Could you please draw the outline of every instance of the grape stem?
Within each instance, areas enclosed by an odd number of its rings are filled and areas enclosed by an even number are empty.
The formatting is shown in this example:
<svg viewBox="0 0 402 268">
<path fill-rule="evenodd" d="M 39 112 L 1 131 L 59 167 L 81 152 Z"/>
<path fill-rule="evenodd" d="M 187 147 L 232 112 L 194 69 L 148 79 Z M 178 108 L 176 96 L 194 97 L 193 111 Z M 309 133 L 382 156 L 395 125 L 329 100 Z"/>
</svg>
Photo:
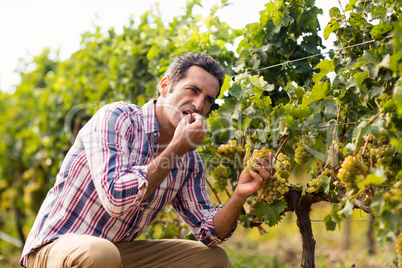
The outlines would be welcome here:
<svg viewBox="0 0 402 268">
<path fill-rule="evenodd" d="M 371 135 L 370 133 L 367 137 L 362 150 L 361 157 L 361 162 L 365 161 L 364 160 L 364 155 L 368 144 L 371 137 Z"/>
<path fill-rule="evenodd" d="M 275 160 L 279 154 L 284 146 L 286 142 L 289 138 L 289 136 L 286 136 L 286 137 L 278 149 L 275 155 Z"/>
<path fill-rule="evenodd" d="M 393 155 L 394 157 L 397 152 L 399 148 L 402 138 L 400 138 L 396 147 L 394 151 Z"/>
<path fill-rule="evenodd" d="M 207 178 L 206 179 L 207 185 L 210 187 L 213 193 L 219 204 L 222 204 L 221 200 L 219 198 L 216 193 L 214 189 Z"/>
</svg>

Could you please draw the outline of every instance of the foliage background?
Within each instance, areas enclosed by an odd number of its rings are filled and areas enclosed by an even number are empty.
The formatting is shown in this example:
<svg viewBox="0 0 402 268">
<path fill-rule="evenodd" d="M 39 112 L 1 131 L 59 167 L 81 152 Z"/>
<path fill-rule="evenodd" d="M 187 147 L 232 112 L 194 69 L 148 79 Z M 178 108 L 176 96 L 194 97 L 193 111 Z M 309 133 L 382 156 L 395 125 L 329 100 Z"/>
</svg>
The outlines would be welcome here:
<svg viewBox="0 0 402 268">
<path fill-rule="evenodd" d="M 14 93 L 0 92 L 0 134 L 0 230 L 24 241 L 42 201 L 53 183 L 62 160 L 78 131 L 96 110 L 105 103 L 123 100 L 141 105 L 155 94 L 156 85 L 166 69 L 172 57 L 188 51 L 199 51 L 213 56 L 223 65 L 228 76 L 256 71 L 266 82 L 262 87 L 269 87 L 268 95 L 273 105 L 286 104 L 289 95 L 282 89 L 290 82 L 306 89 L 318 82 L 336 68 L 327 61 L 323 61 L 324 55 L 315 56 L 325 49 L 318 34 L 319 26 L 317 16 L 320 12 L 312 0 L 292 2 L 275 1 L 267 3 L 266 10 L 262 10 L 259 22 L 247 25 L 244 29 L 231 29 L 226 23 L 222 23 L 216 15 L 217 10 L 224 7 L 227 2 L 212 8 L 207 18 L 193 13 L 194 6 L 202 5 L 201 1 L 188 2 L 186 13 L 164 23 L 157 11 L 146 12 L 138 22 L 130 20 L 129 26 L 124 27 L 122 34 L 117 35 L 113 29 L 105 30 L 98 27 L 92 32 L 83 33 L 80 49 L 64 62 L 51 56 L 52 51 L 46 48 L 30 62 L 25 63 L 34 71 L 20 71 L 22 81 Z M 397 1 L 375 1 L 374 10 L 357 10 L 349 20 L 335 10 L 331 13 L 332 20 L 324 33 L 327 38 L 332 31 L 339 37 L 334 45 L 345 46 L 373 39 L 381 40 L 396 27 L 397 41 L 401 33 Z M 284 259 L 288 264 L 283 263 L 279 252 L 289 252 L 282 247 L 284 234 L 295 246 L 289 251 L 299 257 L 300 241 L 292 239 L 298 236 L 294 222 L 268 229 L 270 234 L 260 237 L 255 230 L 247 231 L 239 227 L 238 236 L 247 238 L 248 243 L 240 243 L 235 240 L 225 245 L 238 267 L 273 267 L 292 266 L 293 255 Z M 175 223 L 161 228 L 154 224 L 143 237 L 173 237 L 186 235 L 186 229 L 168 209 L 159 222 Z M 394 67 L 387 66 L 388 74 L 372 77 L 373 69 L 352 69 L 354 78 L 361 87 L 366 77 L 373 78 L 371 83 L 396 83 L 401 55 L 394 55 Z M 20 249 L 0 239 L 0 264 L 12 267 L 18 262 Z M 355 261 L 340 254 L 332 266 L 327 266 L 328 257 L 323 252 L 321 263 L 322 267 L 342 267 L 343 263 Z M 384 263 L 390 267 L 395 255 L 386 244 L 382 250 Z M 367 21 L 367 14 L 374 14 L 383 27 L 376 27 Z M 358 47 L 345 53 L 362 55 L 368 48 Z M 264 67 L 287 62 L 292 65 L 282 65 L 278 68 L 255 71 Z M 296 107 L 292 114 L 302 118 L 305 111 L 301 108 Z M 401 107 L 401 90 L 395 92 L 397 107 Z M 232 87 L 230 93 L 243 92 L 251 88 Z M 382 15 L 385 10 L 376 10 L 382 5 L 395 17 Z M 229 97 L 221 110 L 231 109 Z M 365 252 L 364 242 L 355 246 L 360 251 Z M 228 136 L 223 135 L 219 137 L 221 144 L 228 140 Z M 316 219 L 322 219 L 325 215 L 320 208 Z M 327 249 L 334 250 L 333 240 L 329 240 Z M 346 66 L 351 64 L 342 61 L 345 55 L 336 59 Z M 383 55 L 389 55 L 385 43 Z M 366 59 L 373 60 L 370 54 L 364 54 Z M 221 202 L 227 195 L 218 194 Z M 293 62 L 306 56 L 306 61 Z M 321 73 L 316 67 L 321 61 Z M 363 240 L 363 232 L 356 240 Z M 277 254 L 270 254 L 272 247 Z M 352 1 L 350 8 L 358 2 Z M 374 55 L 377 65 L 379 57 Z M 230 48 L 239 43 L 235 50 Z M 336 79 L 346 79 L 338 75 Z M 317 226 L 317 231 L 325 228 Z"/>
</svg>

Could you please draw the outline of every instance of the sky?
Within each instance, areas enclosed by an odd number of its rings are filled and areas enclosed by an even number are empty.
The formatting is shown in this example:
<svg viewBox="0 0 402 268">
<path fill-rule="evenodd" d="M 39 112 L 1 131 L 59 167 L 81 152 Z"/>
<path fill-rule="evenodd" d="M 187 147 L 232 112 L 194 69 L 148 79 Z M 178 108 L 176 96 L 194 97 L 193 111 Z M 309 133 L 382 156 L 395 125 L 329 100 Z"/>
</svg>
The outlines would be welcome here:
<svg viewBox="0 0 402 268">
<path fill-rule="evenodd" d="M 53 50 L 61 50 L 59 55 L 61 60 L 67 59 L 71 54 L 80 49 L 81 34 L 87 31 L 93 32 L 95 26 L 100 26 L 103 31 L 113 27 L 117 33 L 128 23 L 131 16 L 136 20 L 159 1 L 159 7 L 163 19 L 169 21 L 174 17 L 184 13 L 186 0 L 116 0 L 112 1 L 106 0 L 0 0 L 0 89 L 4 91 L 13 92 L 16 85 L 20 83 L 20 76 L 14 71 L 18 69 L 20 58 L 29 63 L 33 56 L 40 54 L 45 47 L 49 47 Z M 248 23 L 259 21 L 259 11 L 263 10 L 265 4 L 270 0 L 229 0 L 230 5 L 218 13 L 221 20 L 227 22 L 232 28 L 242 28 Z M 339 6 L 338 0 L 316 0 L 316 5 L 324 10 L 324 14 L 319 17 L 322 30 L 329 21 L 328 11 L 330 7 Z M 202 3 L 217 3 L 218 0 L 202 1 Z"/>
</svg>

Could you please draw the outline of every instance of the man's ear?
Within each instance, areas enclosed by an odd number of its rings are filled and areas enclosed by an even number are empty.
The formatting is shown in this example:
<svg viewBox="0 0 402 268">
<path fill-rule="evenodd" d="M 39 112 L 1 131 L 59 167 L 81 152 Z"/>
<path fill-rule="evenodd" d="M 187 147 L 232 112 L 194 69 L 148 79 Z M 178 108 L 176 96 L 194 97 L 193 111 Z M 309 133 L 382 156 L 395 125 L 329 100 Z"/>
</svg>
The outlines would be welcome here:
<svg viewBox="0 0 402 268">
<path fill-rule="evenodd" d="M 164 97 L 166 97 L 167 92 L 168 93 L 170 86 L 170 79 L 167 77 L 162 77 L 164 78 L 160 81 L 159 85 L 160 87 L 160 95 Z"/>
</svg>

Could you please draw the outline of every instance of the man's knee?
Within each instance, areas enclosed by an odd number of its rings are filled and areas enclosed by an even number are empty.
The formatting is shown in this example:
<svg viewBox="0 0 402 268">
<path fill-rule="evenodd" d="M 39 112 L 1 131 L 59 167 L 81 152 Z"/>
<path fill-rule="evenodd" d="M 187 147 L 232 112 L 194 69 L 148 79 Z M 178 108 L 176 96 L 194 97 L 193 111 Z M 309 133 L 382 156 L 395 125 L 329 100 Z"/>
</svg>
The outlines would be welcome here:
<svg viewBox="0 0 402 268">
<path fill-rule="evenodd" d="M 211 248 L 212 253 L 211 254 L 213 257 L 214 268 L 215 267 L 230 268 L 231 266 L 231 262 L 225 250 L 220 247 L 213 247 L 215 248 Z"/>
<path fill-rule="evenodd" d="M 100 267 L 104 267 L 121 268 L 122 264 L 121 263 L 121 258 L 120 253 L 116 246 L 111 242 L 107 240 L 101 239 L 96 240 L 98 241 L 91 241 L 87 243 L 85 250 L 85 258 L 81 260 L 79 267 L 94 267 L 92 268 Z"/>
</svg>

